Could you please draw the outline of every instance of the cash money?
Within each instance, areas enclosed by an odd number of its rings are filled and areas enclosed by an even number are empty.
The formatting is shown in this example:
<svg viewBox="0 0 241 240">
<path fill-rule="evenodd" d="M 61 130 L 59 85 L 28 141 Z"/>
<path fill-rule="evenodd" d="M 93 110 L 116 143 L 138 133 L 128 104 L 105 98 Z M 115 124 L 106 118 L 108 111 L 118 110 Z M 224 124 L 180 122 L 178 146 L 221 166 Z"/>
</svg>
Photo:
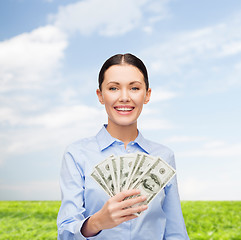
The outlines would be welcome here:
<svg viewBox="0 0 241 240">
<path fill-rule="evenodd" d="M 151 156 L 144 153 L 141 153 L 137 154 L 137 156 L 136 161 L 135 161 L 131 176 L 130 175 L 128 186 L 129 189 L 131 189 L 134 184 L 141 178 L 144 172 L 148 170 L 150 166 L 154 164 L 155 160 L 155 158 L 151 157 Z"/>
<path fill-rule="evenodd" d="M 133 164 L 136 158 L 136 154 L 127 154 L 123 156 L 120 156 L 119 159 L 119 179 L 120 191 L 127 190 L 128 188 L 127 184 L 128 182 L 129 177 L 132 167 Z"/>
<path fill-rule="evenodd" d="M 138 182 L 132 186 L 132 188 L 140 190 L 140 195 L 143 195 L 147 197 L 147 198 L 144 202 L 137 204 L 131 207 L 146 204 L 144 205 L 148 205 L 161 190 L 165 187 L 168 182 L 172 179 L 176 172 L 173 168 L 160 158 L 157 158 L 154 164 L 152 164 L 148 170 L 141 176 Z M 130 197 L 131 198 L 134 196 Z M 139 214 L 141 213 L 136 213 Z"/>
<path fill-rule="evenodd" d="M 120 192 L 119 183 L 119 174 L 118 167 L 119 161 L 117 161 L 117 159 L 113 156 L 111 156 L 109 162 L 110 160 L 110 170 L 113 182 L 114 188 L 115 195 L 116 194 Z"/>
<path fill-rule="evenodd" d="M 113 195 L 109 190 L 107 186 L 103 180 L 98 173 L 96 169 L 95 168 L 91 175 L 95 180 L 104 190 L 108 195 L 113 196 Z"/>
<path fill-rule="evenodd" d="M 148 205 L 155 197 L 166 185 L 174 176 L 176 173 L 175 169 L 159 157 L 152 156 L 141 152 L 137 152 L 120 156 L 116 156 L 112 155 L 107 158 L 103 161 L 97 165 L 95 167 L 91 175 L 94 179 L 104 190 L 111 197 L 124 190 L 133 189 L 140 189 L 140 194 L 148 197 L 145 201 L 133 206 L 143 205 L 142 204 Z M 132 196 L 127 198 L 128 199 L 137 196 Z M 135 214 L 138 216 L 140 213 Z"/>
<path fill-rule="evenodd" d="M 102 179 L 105 184 L 108 188 L 108 189 L 112 196 L 116 195 L 115 188 L 116 185 L 113 171 L 112 161 L 113 155 L 112 155 L 106 159 L 95 167 L 96 170 Z"/>
</svg>

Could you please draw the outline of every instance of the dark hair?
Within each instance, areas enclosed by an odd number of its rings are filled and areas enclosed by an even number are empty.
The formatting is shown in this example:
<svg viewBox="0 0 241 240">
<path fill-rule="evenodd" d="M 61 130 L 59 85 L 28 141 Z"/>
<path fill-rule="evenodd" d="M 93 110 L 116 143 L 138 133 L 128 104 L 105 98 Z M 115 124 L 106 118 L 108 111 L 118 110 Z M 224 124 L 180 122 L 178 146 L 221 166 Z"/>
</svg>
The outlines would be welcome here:
<svg viewBox="0 0 241 240">
<path fill-rule="evenodd" d="M 150 89 L 149 88 L 149 86 L 148 75 L 147 70 L 144 64 L 140 59 L 133 55 L 129 53 L 125 54 L 117 54 L 113 56 L 106 60 L 101 69 L 100 69 L 98 81 L 99 83 L 99 88 L 101 91 L 101 86 L 104 80 L 104 75 L 107 69 L 114 65 L 121 65 L 128 64 L 133 66 L 139 69 L 142 74 L 143 74 L 144 80 L 146 86 L 146 90 Z"/>
</svg>

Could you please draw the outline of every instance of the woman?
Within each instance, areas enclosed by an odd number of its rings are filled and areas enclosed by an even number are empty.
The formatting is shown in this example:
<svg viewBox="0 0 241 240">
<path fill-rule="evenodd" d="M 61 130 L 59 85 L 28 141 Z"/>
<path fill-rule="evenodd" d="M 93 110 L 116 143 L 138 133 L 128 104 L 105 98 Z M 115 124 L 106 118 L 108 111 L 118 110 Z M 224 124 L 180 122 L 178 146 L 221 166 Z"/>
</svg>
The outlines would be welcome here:
<svg viewBox="0 0 241 240">
<path fill-rule="evenodd" d="M 123 155 L 128 153 L 141 152 L 160 157 L 170 165 L 175 168 L 175 163 L 174 156 L 171 150 L 164 146 L 145 139 L 137 129 L 137 120 L 143 108 L 143 104 L 147 104 L 150 99 L 151 91 L 149 87 L 148 76 L 146 68 L 142 61 L 132 54 L 117 54 L 108 59 L 103 65 L 99 74 L 99 88 L 96 92 L 100 103 L 104 105 L 108 116 L 108 124 L 103 126 L 96 136 L 78 141 L 70 145 L 65 151 L 61 172 L 60 182 L 62 193 L 62 202 L 58 216 L 58 239 L 64 240 L 81 239 L 102 239 L 106 240 L 111 239 L 129 240 L 134 239 L 140 240 L 175 239 L 189 239 L 186 230 L 181 209 L 177 186 L 177 182 L 175 176 L 157 195 L 149 205 L 137 204 L 145 201 L 147 197 L 138 195 L 140 192 L 136 189 L 127 190 L 110 197 L 101 189 L 91 176 L 94 166 L 101 162 L 110 155 Z M 135 213 L 143 212 L 138 218 Z M 133 196 L 127 200 L 123 201 L 125 198 Z"/>
</svg>

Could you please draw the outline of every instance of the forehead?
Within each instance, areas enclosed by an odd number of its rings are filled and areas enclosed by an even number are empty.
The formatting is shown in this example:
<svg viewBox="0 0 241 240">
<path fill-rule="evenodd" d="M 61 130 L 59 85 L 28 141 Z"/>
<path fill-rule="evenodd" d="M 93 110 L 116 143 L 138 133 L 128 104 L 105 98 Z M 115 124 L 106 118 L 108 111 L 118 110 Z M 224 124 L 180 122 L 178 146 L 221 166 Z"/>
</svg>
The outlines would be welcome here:
<svg viewBox="0 0 241 240">
<path fill-rule="evenodd" d="M 134 81 L 138 81 L 142 83 L 144 83 L 144 77 L 140 70 L 136 67 L 131 65 L 126 65 L 114 65 L 107 69 L 104 75 L 104 82 L 102 83 L 107 83 L 111 81 L 115 81 L 121 83 L 125 83 Z"/>
</svg>

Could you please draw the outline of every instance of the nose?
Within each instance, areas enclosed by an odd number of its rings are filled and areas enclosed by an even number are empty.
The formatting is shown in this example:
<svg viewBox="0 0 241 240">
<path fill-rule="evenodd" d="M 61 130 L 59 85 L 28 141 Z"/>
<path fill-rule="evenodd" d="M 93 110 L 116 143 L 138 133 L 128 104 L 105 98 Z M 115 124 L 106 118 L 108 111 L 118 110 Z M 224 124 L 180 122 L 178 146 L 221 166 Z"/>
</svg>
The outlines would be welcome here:
<svg viewBox="0 0 241 240">
<path fill-rule="evenodd" d="M 119 101 L 122 102 L 129 102 L 130 100 L 130 98 L 128 90 L 124 89 L 123 88 L 120 92 L 120 94 Z"/>
</svg>

